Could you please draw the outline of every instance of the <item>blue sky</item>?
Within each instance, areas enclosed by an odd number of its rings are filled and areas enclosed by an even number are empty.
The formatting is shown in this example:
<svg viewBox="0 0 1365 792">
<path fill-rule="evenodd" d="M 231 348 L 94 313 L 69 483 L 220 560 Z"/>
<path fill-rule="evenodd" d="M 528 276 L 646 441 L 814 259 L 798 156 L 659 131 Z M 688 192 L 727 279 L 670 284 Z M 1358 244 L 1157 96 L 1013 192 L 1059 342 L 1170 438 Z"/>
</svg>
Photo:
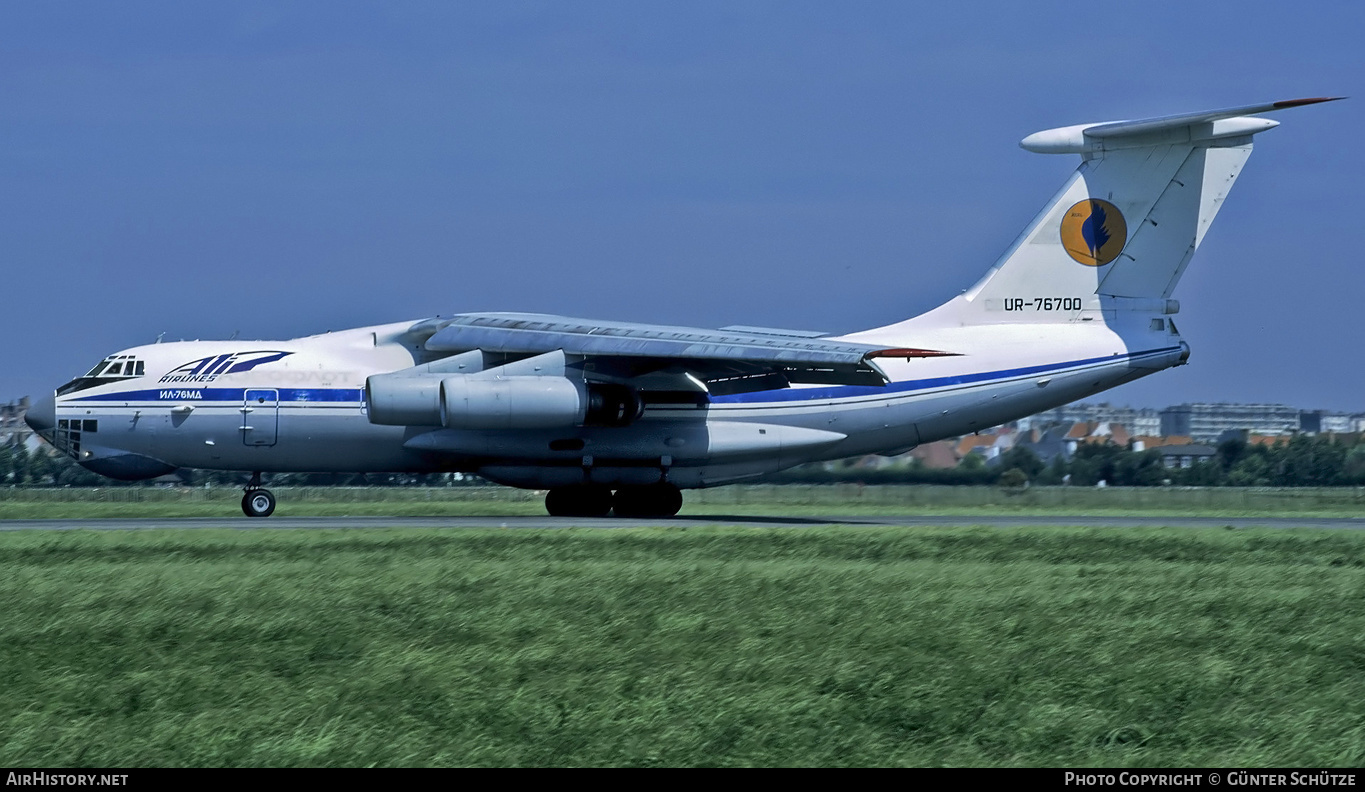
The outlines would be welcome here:
<svg viewBox="0 0 1365 792">
<path fill-rule="evenodd" d="M 735 323 L 844 332 L 892 322 L 931 308 L 976 281 L 1075 167 L 1076 157 L 1027 154 L 1016 143 L 1041 128 L 1310 96 L 1356 94 L 1365 71 L 1365 4 L 1344 2 L 1113 5 L 1064 3 L 746 2 L 132 3 L 6 4 L 0 7 L 0 253 L 6 277 L 0 400 L 50 389 L 116 349 L 165 338 L 276 338 L 458 311 L 513 310 L 710 326 Z M 1362 340 L 1362 98 L 1277 114 L 1282 126 L 1257 138 L 1257 151 L 1178 289 L 1180 328 L 1195 350 L 1190 365 L 1109 392 L 1109 401 L 1154 407 L 1186 401 L 1260 401 L 1365 412 Z"/>
</svg>

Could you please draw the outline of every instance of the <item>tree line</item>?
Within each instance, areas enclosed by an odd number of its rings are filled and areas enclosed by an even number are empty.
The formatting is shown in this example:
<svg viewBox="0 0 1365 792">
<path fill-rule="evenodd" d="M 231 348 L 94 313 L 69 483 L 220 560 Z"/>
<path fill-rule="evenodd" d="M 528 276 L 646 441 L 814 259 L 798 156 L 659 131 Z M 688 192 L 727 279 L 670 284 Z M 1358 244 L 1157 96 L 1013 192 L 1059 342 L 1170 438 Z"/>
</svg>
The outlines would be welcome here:
<svg viewBox="0 0 1365 792">
<path fill-rule="evenodd" d="M 925 467 L 917 460 L 876 469 L 861 468 L 855 459 L 829 466 L 822 463 L 802 466 L 767 477 L 773 483 L 827 483 L 842 482 L 1020 486 L 1024 484 L 1094 486 L 1101 482 L 1113 486 L 1177 486 L 1308 487 L 1365 486 L 1365 444 L 1360 438 L 1298 435 L 1274 445 L 1252 444 L 1237 438 L 1218 443 L 1215 456 L 1186 468 L 1166 468 L 1160 448 L 1136 451 L 1129 446 L 1097 443 L 1081 444 L 1069 460 L 1058 457 L 1047 463 L 1026 446 L 1016 446 L 988 464 L 980 455 L 968 454 L 955 468 L 939 469 Z"/>
</svg>

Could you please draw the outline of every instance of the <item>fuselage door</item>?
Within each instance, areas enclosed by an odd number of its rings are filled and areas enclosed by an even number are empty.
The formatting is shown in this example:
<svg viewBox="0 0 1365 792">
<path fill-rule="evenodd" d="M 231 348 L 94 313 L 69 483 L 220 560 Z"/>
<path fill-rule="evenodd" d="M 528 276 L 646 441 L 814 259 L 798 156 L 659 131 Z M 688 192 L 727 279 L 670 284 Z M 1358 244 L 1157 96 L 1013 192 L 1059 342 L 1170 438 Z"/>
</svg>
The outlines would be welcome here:
<svg viewBox="0 0 1365 792">
<path fill-rule="evenodd" d="M 277 440 L 278 418 L 278 391 L 274 389 L 247 389 L 244 396 L 244 403 L 241 409 L 242 417 L 241 429 L 244 444 L 250 446 L 273 446 Z"/>
</svg>

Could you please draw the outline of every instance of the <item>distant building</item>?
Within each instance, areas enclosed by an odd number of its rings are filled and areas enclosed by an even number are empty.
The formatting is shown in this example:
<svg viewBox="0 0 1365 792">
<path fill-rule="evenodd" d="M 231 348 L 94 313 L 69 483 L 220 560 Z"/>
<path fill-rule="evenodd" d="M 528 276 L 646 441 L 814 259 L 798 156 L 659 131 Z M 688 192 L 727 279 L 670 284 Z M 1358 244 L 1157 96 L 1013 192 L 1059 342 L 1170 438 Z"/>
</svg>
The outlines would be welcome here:
<svg viewBox="0 0 1365 792">
<path fill-rule="evenodd" d="M 1216 456 L 1217 450 L 1211 446 L 1198 444 L 1164 446 L 1159 448 L 1164 466 L 1168 468 L 1188 468 L 1199 462 L 1208 461 Z"/>
<path fill-rule="evenodd" d="M 1111 405 L 1107 403 L 1092 404 L 1086 403 L 1074 403 L 1040 413 L 1019 421 L 1020 429 L 1046 429 L 1050 426 L 1080 422 L 1095 424 L 1121 424 L 1130 435 L 1158 435 L 1161 431 L 1160 412 L 1151 408 L 1135 408 Z"/>
<path fill-rule="evenodd" d="M 960 458 L 973 453 L 980 455 L 986 459 L 991 459 L 999 453 L 993 449 L 997 437 L 991 434 L 985 435 L 974 435 L 963 436 L 958 442 L 956 452 Z"/>
<path fill-rule="evenodd" d="M 1029 450 L 1041 460 L 1048 462 L 1059 457 L 1065 460 L 1070 460 L 1079 446 L 1087 444 L 1104 444 L 1140 450 L 1151 445 L 1163 445 L 1167 439 L 1131 435 L 1125 426 L 1119 423 L 1087 421 L 1048 423 L 1045 428 L 1039 426 L 1018 432 L 1012 444 Z M 1188 442 L 1190 438 L 1182 438 L 1179 442 Z M 1008 446 L 1002 445 L 1002 450 L 1007 450 Z"/>
<path fill-rule="evenodd" d="M 1022 433 L 1016 444 L 1029 450 L 1046 463 L 1058 457 L 1068 461 L 1076 448 L 1077 440 L 1068 438 L 1072 424 L 1056 425 L 1046 429 L 1035 428 Z"/>
<path fill-rule="evenodd" d="M 1342 434 L 1360 431 L 1353 426 L 1353 416 L 1345 414 L 1324 412 L 1320 416 L 1320 424 L 1319 431 L 1325 433 Z"/>
<path fill-rule="evenodd" d="M 1001 454 L 1013 448 L 1019 435 L 1014 425 L 1008 424 L 996 428 L 992 431 L 987 431 L 961 437 L 956 444 L 955 452 L 959 459 L 972 455 L 980 456 L 989 463 L 998 460 Z"/>
<path fill-rule="evenodd" d="M 955 468 L 962 458 L 956 451 L 956 442 L 949 440 L 942 440 L 918 446 L 908 454 L 909 458 L 916 460 L 925 468 L 936 469 L 948 469 Z"/>
<path fill-rule="evenodd" d="M 1171 446 L 1189 445 L 1192 441 L 1189 436 L 1158 436 L 1139 436 L 1132 438 L 1132 450 L 1139 451 L 1153 450 Z"/>
<path fill-rule="evenodd" d="M 1169 407 L 1160 412 L 1160 435 L 1188 435 L 1198 442 L 1207 443 L 1216 442 L 1225 432 L 1243 432 L 1264 435 L 1290 435 L 1303 430 L 1300 410 L 1285 405 L 1267 404 L 1193 403 Z"/>
</svg>

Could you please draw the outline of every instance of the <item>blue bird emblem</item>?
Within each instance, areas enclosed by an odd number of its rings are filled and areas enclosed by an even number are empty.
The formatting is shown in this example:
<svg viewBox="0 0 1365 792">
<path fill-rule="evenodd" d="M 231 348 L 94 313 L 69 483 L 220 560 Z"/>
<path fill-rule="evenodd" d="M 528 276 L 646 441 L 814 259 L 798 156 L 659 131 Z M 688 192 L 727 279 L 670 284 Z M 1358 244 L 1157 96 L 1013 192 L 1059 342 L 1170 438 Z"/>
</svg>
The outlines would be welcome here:
<svg viewBox="0 0 1365 792">
<path fill-rule="evenodd" d="M 1110 235 L 1105 227 L 1107 215 L 1102 205 L 1096 201 L 1091 201 L 1091 214 L 1083 223 L 1081 229 L 1082 236 L 1089 248 L 1092 257 L 1099 259 L 1101 250 L 1110 239 Z"/>
</svg>

